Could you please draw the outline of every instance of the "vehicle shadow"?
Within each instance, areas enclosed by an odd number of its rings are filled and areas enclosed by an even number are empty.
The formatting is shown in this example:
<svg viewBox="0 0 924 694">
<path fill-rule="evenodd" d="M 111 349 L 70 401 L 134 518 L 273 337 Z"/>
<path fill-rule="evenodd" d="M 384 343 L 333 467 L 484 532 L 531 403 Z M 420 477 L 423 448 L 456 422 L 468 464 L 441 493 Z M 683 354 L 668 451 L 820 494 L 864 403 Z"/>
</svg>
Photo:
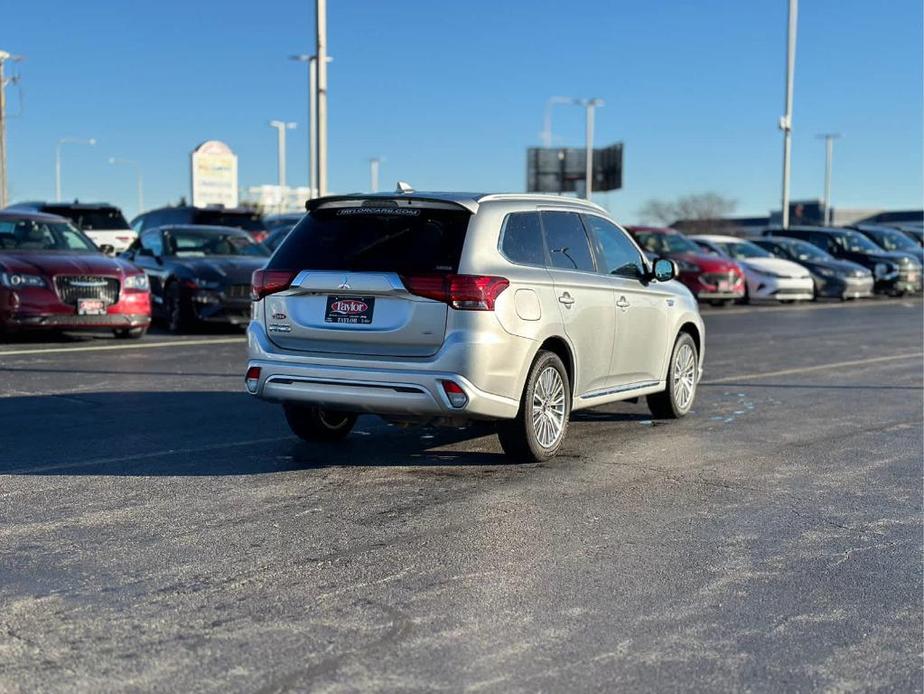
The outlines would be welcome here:
<svg viewBox="0 0 924 694">
<path fill-rule="evenodd" d="M 95 392 L 52 395 L 0 397 L 0 475 L 199 476 L 225 476 L 269 474 L 299 470 L 308 471 L 334 467 L 411 467 L 424 469 L 453 466 L 508 466 L 512 464 L 502 453 L 491 425 L 476 424 L 462 428 L 416 427 L 404 429 L 373 417 L 361 417 L 349 438 L 338 444 L 309 444 L 291 435 L 279 406 L 256 400 L 244 393 L 216 391 L 181 391 L 177 392 Z"/>
</svg>

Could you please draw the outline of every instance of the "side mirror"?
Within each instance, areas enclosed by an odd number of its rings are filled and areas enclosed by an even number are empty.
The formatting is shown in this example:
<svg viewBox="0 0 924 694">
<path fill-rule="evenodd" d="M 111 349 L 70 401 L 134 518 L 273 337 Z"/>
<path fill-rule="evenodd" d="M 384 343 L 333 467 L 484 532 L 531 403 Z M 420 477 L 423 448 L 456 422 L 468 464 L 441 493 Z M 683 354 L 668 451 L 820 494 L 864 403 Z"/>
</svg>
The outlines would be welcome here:
<svg viewBox="0 0 924 694">
<path fill-rule="evenodd" d="M 98 247 L 102 253 L 108 256 L 115 256 L 115 246 L 108 244 L 102 244 Z"/>
<path fill-rule="evenodd" d="M 652 275 L 655 280 L 662 282 L 669 281 L 678 275 L 678 268 L 675 261 L 663 258 L 658 258 L 654 263 Z"/>
</svg>

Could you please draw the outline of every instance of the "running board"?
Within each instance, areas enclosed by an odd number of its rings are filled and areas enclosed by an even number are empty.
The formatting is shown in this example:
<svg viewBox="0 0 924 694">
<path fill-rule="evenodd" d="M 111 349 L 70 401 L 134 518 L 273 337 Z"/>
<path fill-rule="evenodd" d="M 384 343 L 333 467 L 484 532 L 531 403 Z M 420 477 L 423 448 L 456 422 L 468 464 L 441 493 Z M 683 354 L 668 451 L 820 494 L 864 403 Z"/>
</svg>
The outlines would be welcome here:
<svg viewBox="0 0 924 694">
<path fill-rule="evenodd" d="M 654 380 L 647 380 L 588 392 L 577 396 L 574 400 L 572 409 L 576 410 L 586 407 L 594 407 L 612 402 L 621 401 L 664 390 L 666 383 Z"/>
</svg>

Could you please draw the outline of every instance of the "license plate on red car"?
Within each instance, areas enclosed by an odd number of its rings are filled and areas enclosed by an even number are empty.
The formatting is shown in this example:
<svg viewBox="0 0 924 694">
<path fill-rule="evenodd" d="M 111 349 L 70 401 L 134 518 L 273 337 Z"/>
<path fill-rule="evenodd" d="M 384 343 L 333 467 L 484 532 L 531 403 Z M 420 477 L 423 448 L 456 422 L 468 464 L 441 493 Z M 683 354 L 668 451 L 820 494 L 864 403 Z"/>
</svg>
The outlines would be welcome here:
<svg viewBox="0 0 924 694">
<path fill-rule="evenodd" d="M 726 280 L 722 280 L 717 283 L 717 290 L 720 291 L 728 291 L 730 287 L 729 286 L 729 282 Z"/>
<path fill-rule="evenodd" d="M 106 313 L 106 303 L 100 299 L 78 299 L 77 308 L 77 315 L 102 315 Z"/>
<path fill-rule="evenodd" d="M 375 298 L 371 297 L 334 295 L 327 297 L 324 321 L 329 323 L 346 324 L 371 324 L 373 315 Z"/>
</svg>

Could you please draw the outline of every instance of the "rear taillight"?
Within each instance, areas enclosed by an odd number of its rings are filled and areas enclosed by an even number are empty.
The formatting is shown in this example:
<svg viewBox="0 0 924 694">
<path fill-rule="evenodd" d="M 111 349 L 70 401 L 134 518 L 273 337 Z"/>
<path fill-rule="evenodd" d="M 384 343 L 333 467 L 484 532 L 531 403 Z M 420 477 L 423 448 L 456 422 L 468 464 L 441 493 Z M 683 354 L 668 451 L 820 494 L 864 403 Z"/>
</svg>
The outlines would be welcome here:
<svg viewBox="0 0 924 694">
<path fill-rule="evenodd" d="M 251 293 L 252 300 L 258 300 L 268 295 L 285 290 L 289 287 L 298 273 L 294 271 L 280 270 L 257 270 L 252 274 Z"/>
<path fill-rule="evenodd" d="M 506 278 L 494 276 L 444 274 L 402 276 L 405 287 L 412 294 L 442 302 L 457 310 L 480 310 L 493 311 L 497 297 L 510 285 Z"/>
<path fill-rule="evenodd" d="M 256 393 L 257 388 L 261 374 L 261 367 L 252 366 L 247 369 L 245 377 L 245 385 L 249 393 Z"/>
<path fill-rule="evenodd" d="M 250 234 L 253 241 L 257 243 L 260 243 L 268 237 L 268 232 L 264 230 L 259 230 L 257 231 L 251 231 Z"/>
</svg>

